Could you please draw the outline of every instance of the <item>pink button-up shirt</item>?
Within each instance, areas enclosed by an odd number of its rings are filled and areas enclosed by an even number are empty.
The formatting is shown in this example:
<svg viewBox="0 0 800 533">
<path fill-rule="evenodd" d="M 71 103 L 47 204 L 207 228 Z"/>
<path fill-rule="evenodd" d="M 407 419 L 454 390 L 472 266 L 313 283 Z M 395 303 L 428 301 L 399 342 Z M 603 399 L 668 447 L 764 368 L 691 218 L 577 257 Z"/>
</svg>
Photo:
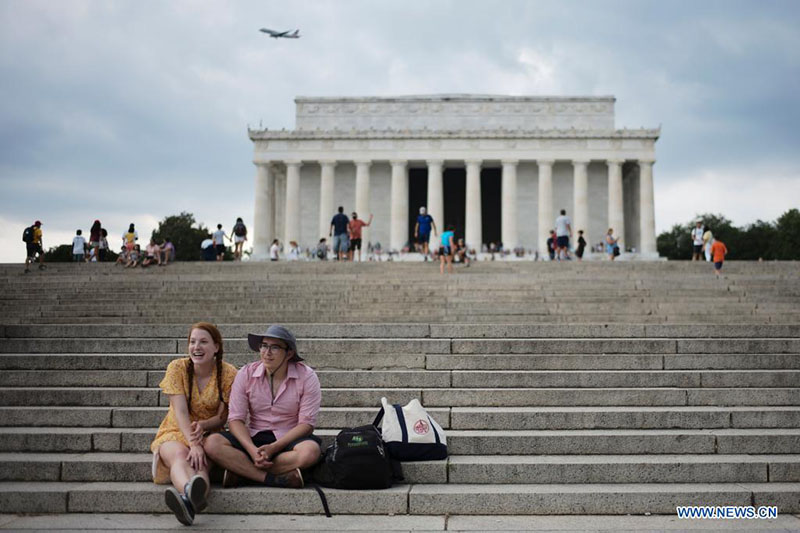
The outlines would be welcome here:
<svg viewBox="0 0 800 533">
<path fill-rule="evenodd" d="M 308 424 L 314 427 L 321 402 L 321 389 L 319 380 L 314 370 L 302 363 L 287 362 L 287 377 L 279 387 L 274 399 L 270 390 L 269 377 L 261 360 L 247 364 L 239 370 L 233 384 L 230 397 L 228 420 L 239 420 L 247 424 L 251 437 L 260 431 L 272 430 L 278 440 L 298 424 Z"/>
</svg>

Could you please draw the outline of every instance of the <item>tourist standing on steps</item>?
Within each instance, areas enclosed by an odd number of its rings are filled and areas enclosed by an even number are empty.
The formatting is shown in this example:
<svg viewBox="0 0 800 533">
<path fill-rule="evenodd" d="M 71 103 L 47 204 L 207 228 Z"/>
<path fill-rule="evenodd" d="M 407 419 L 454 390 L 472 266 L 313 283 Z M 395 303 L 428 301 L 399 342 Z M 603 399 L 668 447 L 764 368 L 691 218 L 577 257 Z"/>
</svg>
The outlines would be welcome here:
<svg viewBox="0 0 800 533">
<path fill-rule="evenodd" d="M 333 216 L 330 229 L 329 236 L 333 238 L 332 243 L 332 248 L 335 260 L 345 260 L 347 255 L 349 246 L 348 228 L 349 222 L 348 217 L 343 213 L 344 209 L 343 206 L 338 206 L 338 213 Z"/>
<path fill-rule="evenodd" d="M 224 261 L 225 245 L 225 238 L 228 238 L 229 241 L 232 240 L 222 229 L 222 224 L 217 224 L 217 231 L 213 232 L 212 238 L 215 248 L 216 257 L 216 261 Z"/>
<path fill-rule="evenodd" d="M 358 261 L 361 262 L 362 236 L 362 228 L 370 225 L 373 219 L 373 215 L 371 213 L 367 222 L 366 222 L 358 218 L 357 212 L 352 212 L 352 218 L 348 225 L 350 243 L 349 248 L 349 260 L 354 261 L 354 252 L 357 247 L 358 251 Z"/>
<path fill-rule="evenodd" d="M 710 262 L 712 258 L 711 248 L 714 240 L 713 234 L 710 228 L 706 227 L 703 236 L 703 246 L 705 257 L 706 262 Z"/>
<path fill-rule="evenodd" d="M 133 223 L 131 223 L 127 232 L 123 234 L 122 238 L 124 246 L 129 253 L 133 251 L 135 246 L 138 239 L 138 234 Z"/>
<path fill-rule="evenodd" d="M 274 239 L 270 248 L 269 253 L 270 257 L 270 261 L 279 261 L 279 252 L 280 248 L 278 239 Z"/>
<path fill-rule="evenodd" d="M 703 240 L 704 230 L 702 221 L 698 220 L 696 223 L 696 227 L 691 231 L 691 236 L 693 244 L 693 252 L 692 261 L 697 261 L 701 260 L 701 255 L 703 251 Z"/>
<path fill-rule="evenodd" d="M 557 257 L 559 261 L 569 259 L 568 246 L 569 248 L 569 241 L 572 236 L 571 220 L 566 214 L 566 209 L 560 209 L 560 216 L 556 218 L 555 222 Z"/>
<path fill-rule="evenodd" d="M 551 230 L 548 238 L 546 242 L 549 257 L 550 261 L 555 260 L 557 244 L 557 239 L 556 235 L 555 230 Z"/>
<path fill-rule="evenodd" d="M 436 227 L 433 217 L 427 213 L 425 206 L 419 208 L 419 214 L 415 225 L 414 236 L 416 240 L 417 246 L 422 248 L 422 252 L 424 256 L 424 261 L 428 261 L 429 243 L 432 229 L 434 236 L 437 232 Z"/>
<path fill-rule="evenodd" d="M 579 230 L 578 233 L 578 241 L 577 239 L 578 246 L 576 250 L 576 255 L 579 262 L 583 260 L 582 259 L 587 243 L 583 236 L 583 230 Z"/>
<path fill-rule="evenodd" d="M 101 228 L 100 235 L 101 233 L 101 238 L 99 244 L 99 252 L 98 261 L 102 262 L 106 260 L 106 257 L 109 246 L 108 239 L 107 241 L 108 233 L 105 228 Z"/>
<path fill-rule="evenodd" d="M 233 237 L 233 241 L 235 246 L 234 251 L 234 260 L 241 261 L 242 257 L 244 241 L 247 241 L 247 229 L 241 217 L 237 218 L 232 231 Z"/>
<path fill-rule="evenodd" d="M 441 244 L 439 249 L 440 267 L 440 273 L 444 275 L 445 263 L 447 264 L 448 273 L 453 274 L 453 257 L 456 246 L 454 240 L 454 227 L 450 225 L 446 227 L 446 231 L 441 234 Z"/>
<path fill-rule="evenodd" d="M 100 220 L 95 220 L 92 225 L 90 229 L 89 242 L 89 247 L 94 250 L 94 255 L 98 261 L 101 261 L 104 254 L 100 254 L 101 245 L 102 237 L 102 228 Z"/>
<path fill-rule="evenodd" d="M 304 484 L 301 469 L 313 466 L 321 456 L 320 441 L 313 433 L 321 403 L 321 390 L 319 380 L 313 369 L 303 363 L 297 351 L 295 336 L 283 326 L 272 325 L 264 333 L 248 334 L 248 343 L 251 349 L 259 353 L 260 359 L 241 368 L 233 384 L 229 409 L 229 431 L 209 436 L 205 444 L 205 450 L 215 463 L 226 469 L 222 487 L 236 486 L 239 476 L 264 485 L 300 489 Z"/>
<path fill-rule="evenodd" d="M 608 256 L 609 260 L 614 261 L 616 256 L 619 255 L 618 238 L 614 237 L 613 232 L 613 228 L 609 228 L 609 229 L 605 238 L 605 244 L 606 252 Z"/>
<path fill-rule="evenodd" d="M 165 502 L 182 524 L 192 525 L 195 514 L 205 509 L 210 486 L 208 473 L 210 465 L 203 446 L 208 434 L 224 429 L 228 414 L 228 404 L 233 382 L 237 372 L 234 366 L 223 361 L 223 340 L 219 331 L 212 323 L 198 322 L 190 327 L 187 349 L 187 357 L 173 360 L 168 366 L 165 376 L 159 385 L 163 393 L 169 397 L 169 409 L 150 448 L 153 453 L 153 479 L 156 484 L 173 483 L 165 492 Z"/>
<path fill-rule="evenodd" d="M 73 262 L 84 262 L 85 258 L 86 247 L 86 243 L 85 239 L 82 235 L 82 230 L 79 229 L 76 231 L 76 235 L 73 239 Z"/>
<path fill-rule="evenodd" d="M 39 269 L 43 270 L 46 268 L 44 264 L 43 239 L 43 234 L 41 228 L 42 222 L 37 219 L 33 225 L 25 229 L 23 235 L 23 240 L 26 244 L 25 274 L 30 272 L 30 264 L 35 261 L 38 254 Z"/>
</svg>

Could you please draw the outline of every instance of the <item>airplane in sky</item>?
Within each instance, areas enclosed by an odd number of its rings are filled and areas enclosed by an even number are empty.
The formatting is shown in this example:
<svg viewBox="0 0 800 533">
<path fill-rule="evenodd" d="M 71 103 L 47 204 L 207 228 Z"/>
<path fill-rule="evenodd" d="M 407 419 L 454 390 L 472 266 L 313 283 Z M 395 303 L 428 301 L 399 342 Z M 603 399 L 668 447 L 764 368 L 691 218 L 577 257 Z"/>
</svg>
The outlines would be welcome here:
<svg viewBox="0 0 800 533">
<path fill-rule="evenodd" d="M 266 28 L 262 28 L 258 31 L 268 34 L 271 38 L 291 38 L 296 39 L 300 37 L 299 33 L 299 29 L 293 31 L 289 30 L 281 32 L 272 30 Z"/>
</svg>

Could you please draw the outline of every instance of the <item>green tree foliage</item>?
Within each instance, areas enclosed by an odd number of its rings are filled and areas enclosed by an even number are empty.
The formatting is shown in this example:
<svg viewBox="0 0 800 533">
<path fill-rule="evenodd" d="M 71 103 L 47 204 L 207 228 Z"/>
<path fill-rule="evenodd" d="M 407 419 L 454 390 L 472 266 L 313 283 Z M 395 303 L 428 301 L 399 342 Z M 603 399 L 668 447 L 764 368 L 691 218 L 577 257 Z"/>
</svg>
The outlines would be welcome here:
<svg viewBox="0 0 800 533">
<path fill-rule="evenodd" d="M 743 228 L 734 227 L 730 220 L 719 214 L 699 214 L 693 221 L 675 225 L 667 232 L 660 234 L 657 238 L 657 247 L 660 255 L 671 260 L 689 260 L 692 256 L 692 245 L 691 232 L 697 220 L 702 220 L 706 228 L 711 230 L 714 237 L 725 243 L 729 251 L 725 259 L 744 260 L 771 260 L 775 259 L 786 260 L 800 260 L 800 211 L 791 208 L 773 223 L 759 220 Z"/>
<path fill-rule="evenodd" d="M 44 257 L 45 262 L 73 262 L 73 248 L 72 244 L 64 244 L 59 246 L 51 247 L 45 252 Z"/>
<path fill-rule="evenodd" d="M 196 222 L 192 213 L 182 212 L 178 215 L 166 216 L 152 233 L 152 238 L 159 244 L 163 243 L 165 238 L 169 238 L 175 247 L 176 253 L 176 260 L 185 261 L 196 261 L 201 259 L 200 243 L 210 236 L 210 231 L 203 225 Z"/>
<path fill-rule="evenodd" d="M 776 222 L 776 236 L 775 240 L 774 253 L 776 259 L 786 260 L 793 259 L 800 259 L 800 211 L 794 207 L 779 217 Z"/>
</svg>

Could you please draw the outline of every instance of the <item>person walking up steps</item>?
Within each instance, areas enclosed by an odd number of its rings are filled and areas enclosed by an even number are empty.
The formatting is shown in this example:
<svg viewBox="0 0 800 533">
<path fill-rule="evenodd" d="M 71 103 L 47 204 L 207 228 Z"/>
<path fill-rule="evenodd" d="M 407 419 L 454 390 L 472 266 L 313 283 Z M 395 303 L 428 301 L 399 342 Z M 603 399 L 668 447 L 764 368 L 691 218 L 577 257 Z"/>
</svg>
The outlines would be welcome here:
<svg viewBox="0 0 800 533">
<path fill-rule="evenodd" d="M 244 241 L 247 241 L 247 229 L 241 217 L 237 218 L 232 231 L 235 248 L 234 251 L 234 260 L 241 261 L 242 257 Z"/>
<path fill-rule="evenodd" d="M 422 252 L 424 256 L 424 261 L 428 261 L 429 247 L 429 242 L 432 228 L 434 236 L 437 232 L 436 227 L 433 217 L 427 213 L 426 207 L 422 206 L 419 210 L 419 214 L 415 225 L 414 236 L 418 246 L 422 248 Z"/>
<path fill-rule="evenodd" d="M 349 219 L 344 213 L 344 207 L 339 205 L 337 214 L 332 219 L 329 237 L 333 237 L 332 244 L 332 248 L 335 260 L 345 260 L 348 252 L 348 240 L 349 242 L 348 231 Z"/>
<path fill-rule="evenodd" d="M 555 219 L 557 258 L 559 261 L 569 259 L 568 246 L 569 248 L 569 241 L 572 236 L 571 220 L 566 214 L 566 209 L 560 209 L 560 216 Z"/>
<path fill-rule="evenodd" d="M 727 248 L 723 242 L 719 240 L 715 239 L 711 247 L 711 252 L 713 257 L 714 265 L 714 271 L 716 276 L 719 277 L 723 264 L 725 256 L 728 252 Z"/>
<path fill-rule="evenodd" d="M 224 231 L 222 228 L 222 224 L 217 224 L 217 231 L 213 232 L 212 238 L 215 248 L 216 257 L 216 261 L 223 261 L 225 252 L 225 239 L 232 240 Z"/>
<path fill-rule="evenodd" d="M 25 229 L 23 233 L 23 240 L 26 244 L 25 274 L 30 272 L 30 264 L 35 261 L 38 254 L 39 269 L 43 270 L 46 268 L 44 264 L 43 237 L 41 226 L 41 221 L 37 220 L 33 225 Z"/>
</svg>

